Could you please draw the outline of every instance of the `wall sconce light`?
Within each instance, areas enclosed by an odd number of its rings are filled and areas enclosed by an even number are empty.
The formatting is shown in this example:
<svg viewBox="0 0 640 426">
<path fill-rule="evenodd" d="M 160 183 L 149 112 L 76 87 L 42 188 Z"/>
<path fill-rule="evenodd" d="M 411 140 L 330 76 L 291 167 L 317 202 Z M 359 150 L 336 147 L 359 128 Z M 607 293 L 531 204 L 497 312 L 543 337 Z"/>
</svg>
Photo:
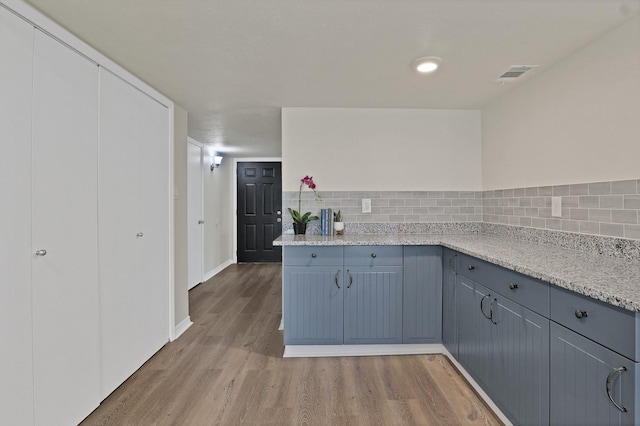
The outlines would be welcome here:
<svg viewBox="0 0 640 426">
<path fill-rule="evenodd" d="M 213 157 L 213 161 L 210 166 L 210 170 L 213 171 L 214 169 L 219 167 L 222 161 L 223 157 L 218 155 L 214 156 Z"/>
</svg>

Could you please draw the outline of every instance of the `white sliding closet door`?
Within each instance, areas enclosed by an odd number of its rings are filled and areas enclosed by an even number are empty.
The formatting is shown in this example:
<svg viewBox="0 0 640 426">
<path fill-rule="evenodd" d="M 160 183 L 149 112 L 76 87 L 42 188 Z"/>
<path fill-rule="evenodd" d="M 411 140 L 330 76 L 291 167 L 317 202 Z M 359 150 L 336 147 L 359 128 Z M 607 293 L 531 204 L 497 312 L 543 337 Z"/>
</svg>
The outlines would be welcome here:
<svg viewBox="0 0 640 426">
<path fill-rule="evenodd" d="M 141 232 L 140 225 L 139 143 L 140 135 L 140 93 L 134 88 L 103 68 L 100 68 L 100 127 L 99 150 L 99 243 L 100 265 L 100 303 L 101 397 L 105 398 L 133 373 L 145 360 L 140 349 L 139 336 L 141 332 L 137 315 L 143 308 L 144 300 L 139 293 L 139 262 L 141 241 L 137 234 Z"/>
<path fill-rule="evenodd" d="M 190 141 L 187 145 L 188 204 L 188 210 L 187 214 L 188 222 L 187 228 L 188 238 L 188 288 L 191 289 L 203 281 L 204 270 L 203 265 L 203 184 L 203 147 Z"/>
<path fill-rule="evenodd" d="M 161 105 L 102 67 L 100 77 L 99 201 L 100 295 L 101 396 L 105 398 L 169 340 L 169 303 L 168 299 L 170 258 L 169 150 L 170 142 L 168 109 Z"/>
<path fill-rule="evenodd" d="M 33 104 L 32 217 L 32 250 L 46 250 L 46 256 L 33 256 L 33 327 L 35 410 L 36 424 L 77 424 L 99 404 L 99 345 L 97 223 L 97 168 L 98 66 L 36 29 L 34 45 Z"/>
<path fill-rule="evenodd" d="M 139 163 L 141 194 L 141 230 L 144 234 L 141 247 L 141 268 L 140 272 L 142 297 L 144 302 L 140 309 L 143 332 L 140 336 L 146 360 L 169 341 L 169 327 L 173 328 L 174 324 L 169 324 L 169 299 L 168 294 L 173 260 L 171 256 L 170 238 L 172 230 L 171 211 L 171 191 L 172 179 L 170 159 L 172 144 L 169 109 L 147 96 L 141 96 L 141 137 Z"/>
<path fill-rule="evenodd" d="M 33 39 L 34 27 L 0 6 L 0 97 L 0 193 L 3 199 L 0 211 L 0 269 L 2 276 L 0 286 L 0 334 L 3 346 L 0 365 L 0 422 L 12 425 L 27 425 L 33 423 L 32 313 L 31 304 L 31 265 L 32 261 L 31 240 L 31 118 Z"/>
</svg>

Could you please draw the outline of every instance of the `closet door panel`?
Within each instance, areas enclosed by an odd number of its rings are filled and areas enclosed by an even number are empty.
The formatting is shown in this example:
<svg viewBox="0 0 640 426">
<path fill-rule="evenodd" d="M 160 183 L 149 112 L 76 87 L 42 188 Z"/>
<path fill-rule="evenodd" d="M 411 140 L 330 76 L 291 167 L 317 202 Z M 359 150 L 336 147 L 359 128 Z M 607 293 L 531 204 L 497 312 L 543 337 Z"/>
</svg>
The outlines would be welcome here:
<svg viewBox="0 0 640 426">
<path fill-rule="evenodd" d="M 0 365 L 0 404 L 1 422 L 14 425 L 33 424 L 32 320 L 31 299 L 31 111 L 32 88 L 33 27 L 0 6 L 0 90 L 0 127 L 1 131 L 0 154 L 0 193 L 4 197 L 0 213 L 0 269 L 2 276 L 0 287 L 0 337 L 3 347 Z"/>
<path fill-rule="evenodd" d="M 97 144 L 98 70 L 97 66 L 43 33 L 36 30 L 34 48 L 33 113 L 33 189 L 32 250 L 46 250 L 46 256 L 33 256 L 33 325 L 35 412 L 36 424 L 77 424 L 99 404 L 99 358 L 97 222 Z"/>
<path fill-rule="evenodd" d="M 105 398 L 146 361 L 140 349 L 139 337 L 140 331 L 136 318 L 144 302 L 137 289 L 139 280 L 138 263 L 140 240 L 137 234 L 139 230 L 140 202 L 138 145 L 140 137 L 139 91 L 106 70 L 100 68 L 100 117 L 98 197 L 99 219 L 100 299 L 100 331 L 101 397 Z"/>
<path fill-rule="evenodd" d="M 170 265 L 172 261 L 170 257 L 170 171 L 169 154 L 171 145 L 168 109 L 145 95 L 141 95 L 141 132 L 139 166 L 141 193 L 141 231 L 145 236 L 141 238 L 140 283 L 139 292 L 145 303 L 140 307 L 140 319 L 143 332 L 141 337 L 147 358 L 151 356 L 168 341 L 169 332 L 169 308 L 168 295 L 170 280 Z"/>
</svg>

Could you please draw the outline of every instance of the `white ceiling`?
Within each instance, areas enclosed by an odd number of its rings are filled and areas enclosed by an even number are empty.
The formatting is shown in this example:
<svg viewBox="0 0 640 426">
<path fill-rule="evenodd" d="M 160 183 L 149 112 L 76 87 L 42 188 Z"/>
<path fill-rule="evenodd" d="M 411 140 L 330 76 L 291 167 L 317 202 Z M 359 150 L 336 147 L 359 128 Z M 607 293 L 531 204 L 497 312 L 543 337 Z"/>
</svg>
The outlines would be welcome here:
<svg viewBox="0 0 640 426">
<path fill-rule="evenodd" d="M 199 0 L 27 0 L 31 4 L 189 111 L 189 136 L 214 147 L 220 152 L 234 156 L 281 156 L 280 107 L 354 107 L 476 109 L 575 52 L 639 12 L 640 0 Z M 409 68 L 414 58 L 433 55 L 443 57 L 444 65 L 435 75 L 418 75 Z M 540 64 L 517 83 L 497 84 L 495 79 L 512 65 Z"/>
</svg>

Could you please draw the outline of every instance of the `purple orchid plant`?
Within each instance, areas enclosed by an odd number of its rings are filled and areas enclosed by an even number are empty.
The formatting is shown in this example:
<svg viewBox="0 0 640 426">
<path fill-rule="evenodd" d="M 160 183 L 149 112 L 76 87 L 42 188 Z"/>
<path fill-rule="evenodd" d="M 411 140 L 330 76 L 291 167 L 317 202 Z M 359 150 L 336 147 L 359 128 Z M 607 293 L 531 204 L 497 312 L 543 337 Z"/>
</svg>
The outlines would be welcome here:
<svg viewBox="0 0 640 426">
<path fill-rule="evenodd" d="M 299 194 L 298 199 L 298 210 L 294 210 L 288 207 L 288 210 L 292 217 L 294 223 L 305 224 L 312 220 L 316 220 L 319 218 L 316 216 L 312 216 L 310 211 L 303 214 L 301 214 L 301 193 L 305 185 L 314 191 L 316 203 L 321 200 L 321 196 L 316 190 L 316 185 L 313 180 L 313 178 L 307 175 L 300 180 Z"/>
</svg>

